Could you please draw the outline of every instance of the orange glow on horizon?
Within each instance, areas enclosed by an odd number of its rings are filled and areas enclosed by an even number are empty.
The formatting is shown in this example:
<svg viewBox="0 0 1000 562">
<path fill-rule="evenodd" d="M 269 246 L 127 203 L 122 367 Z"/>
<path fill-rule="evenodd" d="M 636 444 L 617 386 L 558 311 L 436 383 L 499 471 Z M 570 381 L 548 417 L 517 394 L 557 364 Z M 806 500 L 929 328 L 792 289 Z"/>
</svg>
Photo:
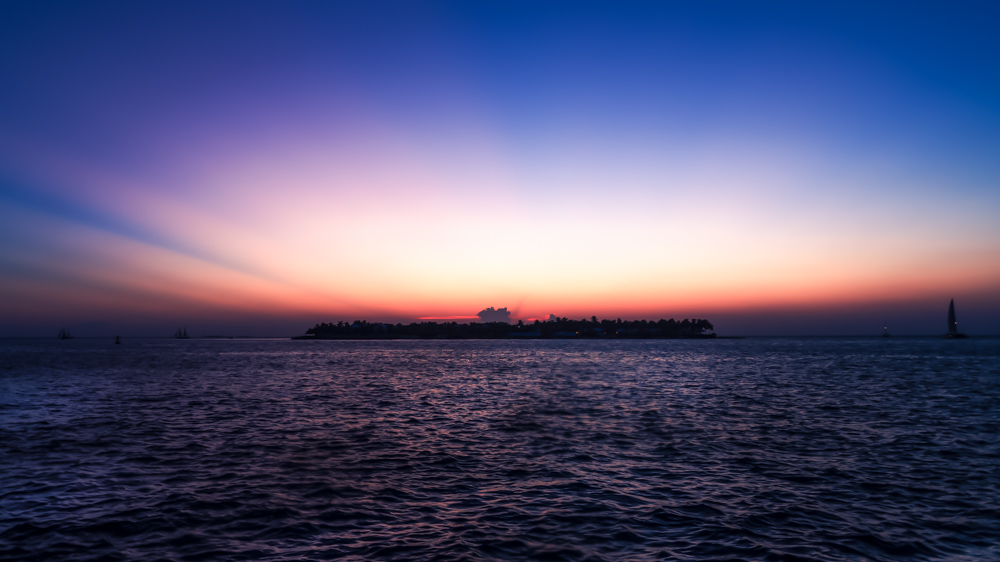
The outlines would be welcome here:
<svg viewBox="0 0 1000 562">
<path fill-rule="evenodd" d="M 812 177 L 807 156 L 728 141 L 705 149 L 729 155 L 733 167 L 721 173 L 710 157 L 677 171 L 655 167 L 622 176 L 632 183 L 609 189 L 610 171 L 590 179 L 585 163 L 547 175 L 549 196 L 535 197 L 538 179 L 521 177 L 489 134 L 478 135 L 464 154 L 472 163 L 450 168 L 452 160 L 411 139 L 385 132 L 391 152 L 324 159 L 329 141 L 271 153 L 254 146 L 236 154 L 206 153 L 191 167 L 197 174 L 180 193 L 152 182 L 121 177 L 97 166 L 39 151 L 3 163 L 22 181 L 77 209 L 82 219 L 0 201 L 0 233 L 17 242 L 0 249 L 0 257 L 10 273 L 0 279 L 0 312 L 12 322 L 62 322 L 138 315 L 193 318 L 262 316 L 332 320 L 474 320 L 484 306 L 510 306 L 513 319 L 559 317 L 706 317 L 721 313 L 784 309 L 829 309 L 859 303 L 917 300 L 940 293 L 978 293 L 1000 300 L 1000 229 L 988 206 L 978 206 L 928 190 L 920 204 L 876 194 L 875 186 L 897 180 L 856 171 L 839 179 L 850 196 L 822 191 L 797 201 L 795 185 Z M 948 233 L 928 232 L 927 223 L 949 222 Z M 573 140 L 560 149 L 573 154 Z M 396 165 L 376 165 L 384 157 Z M 77 188 L 61 192 L 51 185 Z"/>
</svg>

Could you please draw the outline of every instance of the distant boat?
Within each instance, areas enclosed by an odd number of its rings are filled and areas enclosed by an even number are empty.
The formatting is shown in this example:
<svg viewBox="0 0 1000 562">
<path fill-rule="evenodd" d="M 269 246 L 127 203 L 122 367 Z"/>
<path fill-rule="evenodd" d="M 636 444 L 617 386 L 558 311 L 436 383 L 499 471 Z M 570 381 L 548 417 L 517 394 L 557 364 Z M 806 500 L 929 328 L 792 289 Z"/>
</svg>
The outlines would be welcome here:
<svg viewBox="0 0 1000 562">
<path fill-rule="evenodd" d="M 954 299 L 951 299 L 948 312 L 948 332 L 944 336 L 945 338 L 952 339 L 959 339 L 968 337 L 966 334 L 957 332 L 957 323 L 954 306 Z"/>
<path fill-rule="evenodd" d="M 113 342 L 117 345 L 121 345 L 120 336 L 116 336 L 115 342 Z"/>
<path fill-rule="evenodd" d="M 891 337 L 887 329 L 887 325 L 884 325 L 882 337 L 885 338 Z"/>
<path fill-rule="evenodd" d="M 71 339 L 72 339 L 72 337 L 69 333 L 64 327 L 63 329 L 61 329 L 58 335 L 58 339 L 62 340 Z"/>
<path fill-rule="evenodd" d="M 179 328 L 175 333 L 173 336 L 174 339 L 189 339 L 189 336 L 187 335 L 186 328 L 185 329 L 181 329 Z"/>
</svg>

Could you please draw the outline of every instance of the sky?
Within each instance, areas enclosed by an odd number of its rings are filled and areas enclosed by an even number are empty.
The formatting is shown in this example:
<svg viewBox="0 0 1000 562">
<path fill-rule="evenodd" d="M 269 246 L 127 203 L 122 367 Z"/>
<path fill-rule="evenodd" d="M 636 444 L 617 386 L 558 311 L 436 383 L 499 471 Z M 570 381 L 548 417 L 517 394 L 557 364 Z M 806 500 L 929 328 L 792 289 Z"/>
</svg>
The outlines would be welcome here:
<svg viewBox="0 0 1000 562">
<path fill-rule="evenodd" d="M 943 333 L 949 299 L 954 298 L 962 332 L 1000 335 L 1000 61 L 999 6 L 991 2 L 623 2 L 3 2 L 0 15 L 0 336 L 52 336 L 65 326 L 79 334 L 168 335 L 181 326 L 194 335 L 296 335 L 318 322 L 360 319 L 401 322 L 430 317 L 468 317 L 489 306 L 509 308 L 513 318 L 708 318 L 723 335 L 835 335 Z"/>
</svg>

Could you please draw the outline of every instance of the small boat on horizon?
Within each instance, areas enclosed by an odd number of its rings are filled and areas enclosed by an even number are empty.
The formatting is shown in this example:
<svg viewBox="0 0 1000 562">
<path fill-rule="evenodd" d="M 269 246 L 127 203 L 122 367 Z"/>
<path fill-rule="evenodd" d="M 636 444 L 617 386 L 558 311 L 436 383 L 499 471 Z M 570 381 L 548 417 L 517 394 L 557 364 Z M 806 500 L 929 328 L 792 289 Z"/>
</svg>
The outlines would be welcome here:
<svg viewBox="0 0 1000 562">
<path fill-rule="evenodd" d="M 969 337 L 966 334 L 958 332 L 954 304 L 954 299 L 951 299 L 948 312 L 948 332 L 943 337 L 947 339 L 961 339 Z"/>
<path fill-rule="evenodd" d="M 72 337 L 68 331 L 64 328 L 62 329 L 61 329 L 57 337 L 61 340 L 72 339 Z"/>
<path fill-rule="evenodd" d="M 179 328 L 174 334 L 173 337 L 175 339 L 189 339 L 189 337 L 186 331 L 186 328 L 182 329 Z"/>
<path fill-rule="evenodd" d="M 887 329 L 887 325 L 884 325 L 883 332 L 881 337 L 886 338 L 890 337 L 890 335 Z"/>
</svg>

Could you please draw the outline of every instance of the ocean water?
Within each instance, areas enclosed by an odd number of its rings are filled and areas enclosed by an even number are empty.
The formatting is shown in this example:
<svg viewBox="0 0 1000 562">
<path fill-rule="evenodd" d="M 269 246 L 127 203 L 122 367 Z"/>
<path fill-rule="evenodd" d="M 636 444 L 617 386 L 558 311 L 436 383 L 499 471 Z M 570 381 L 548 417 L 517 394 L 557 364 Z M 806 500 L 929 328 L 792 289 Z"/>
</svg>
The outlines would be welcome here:
<svg viewBox="0 0 1000 562">
<path fill-rule="evenodd" d="M 703 341 L 432 341 L 126 340 L 118 347 L 105 340 L 11 340 L 0 342 L 0 560 L 152 560 L 491 559 L 606 560 L 1000 560 L 1000 339 L 774 339 Z"/>
</svg>

